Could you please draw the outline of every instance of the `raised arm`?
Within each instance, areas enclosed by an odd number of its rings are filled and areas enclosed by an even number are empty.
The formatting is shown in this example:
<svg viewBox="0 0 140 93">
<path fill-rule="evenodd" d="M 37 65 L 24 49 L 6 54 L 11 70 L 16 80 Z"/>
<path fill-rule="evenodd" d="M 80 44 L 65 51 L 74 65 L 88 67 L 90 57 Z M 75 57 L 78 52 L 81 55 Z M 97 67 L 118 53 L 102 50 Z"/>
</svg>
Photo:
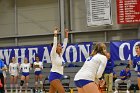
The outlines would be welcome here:
<svg viewBox="0 0 140 93">
<path fill-rule="evenodd" d="M 65 29 L 65 38 L 63 44 L 62 48 L 63 46 L 62 52 L 62 56 L 66 48 L 68 40 L 68 34 L 69 30 L 67 29 Z"/>
<path fill-rule="evenodd" d="M 56 52 L 57 42 L 57 37 L 58 29 L 57 27 L 54 31 L 54 39 L 52 48 L 51 53 L 51 57 L 52 59 L 54 55 L 55 57 Z"/>
</svg>

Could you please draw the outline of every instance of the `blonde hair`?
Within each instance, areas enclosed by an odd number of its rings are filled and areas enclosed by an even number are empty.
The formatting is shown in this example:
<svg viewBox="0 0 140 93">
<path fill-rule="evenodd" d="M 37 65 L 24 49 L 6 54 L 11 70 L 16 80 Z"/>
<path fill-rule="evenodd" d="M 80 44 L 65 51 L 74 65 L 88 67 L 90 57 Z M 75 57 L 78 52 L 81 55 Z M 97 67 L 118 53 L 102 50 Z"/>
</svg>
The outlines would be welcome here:
<svg viewBox="0 0 140 93">
<path fill-rule="evenodd" d="M 106 45 L 103 43 L 97 43 L 94 48 L 94 49 L 90 55 L 90 56 L 94 56 L 95 54 L 99 53 L 103 55 L 106 55 L 104 51 L 105 49 L 106 51 Z"/>
</svg>

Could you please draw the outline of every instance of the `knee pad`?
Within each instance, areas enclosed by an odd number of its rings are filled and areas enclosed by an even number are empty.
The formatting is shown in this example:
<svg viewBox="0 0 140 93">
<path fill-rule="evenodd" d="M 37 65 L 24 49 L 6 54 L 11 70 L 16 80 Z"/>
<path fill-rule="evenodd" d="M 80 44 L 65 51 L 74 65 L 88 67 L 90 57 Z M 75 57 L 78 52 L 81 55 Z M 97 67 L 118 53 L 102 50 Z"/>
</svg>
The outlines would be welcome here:
<svg viewBox="0 0 140 93">
<path fill-rule="evenodd" d="M 35 82 L 35 85 L 38 85 L 38 82 Z"/>
<path fill-rule="evenodd" d="M 21 86 L 23 86 L 24 82 L 25 81 L 21 80 L 20 85 Z"/>
<path fill-rule="evenodd" d="M 42 80 L 41 82 L 40 80 L 40 84 L 43 84 Z"/>
</svg>

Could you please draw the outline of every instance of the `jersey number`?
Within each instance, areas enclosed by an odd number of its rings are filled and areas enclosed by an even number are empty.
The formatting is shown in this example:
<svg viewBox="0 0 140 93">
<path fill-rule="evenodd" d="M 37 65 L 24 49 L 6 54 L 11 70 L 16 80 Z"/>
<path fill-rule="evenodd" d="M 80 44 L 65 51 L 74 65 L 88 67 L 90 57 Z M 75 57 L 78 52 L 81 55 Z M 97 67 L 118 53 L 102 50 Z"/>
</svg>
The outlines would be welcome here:
<svg viewBox="0 0 140 93">
<path fill-rule="evenodd" d="M 86 60 L 89 61 L 92 59 L 92 56 L 91 56 Z"/>
<path fill-rule="evenodd" d="M 27 69 L 27 67 L 24 67 L 24 69 Z"/>
</svg>

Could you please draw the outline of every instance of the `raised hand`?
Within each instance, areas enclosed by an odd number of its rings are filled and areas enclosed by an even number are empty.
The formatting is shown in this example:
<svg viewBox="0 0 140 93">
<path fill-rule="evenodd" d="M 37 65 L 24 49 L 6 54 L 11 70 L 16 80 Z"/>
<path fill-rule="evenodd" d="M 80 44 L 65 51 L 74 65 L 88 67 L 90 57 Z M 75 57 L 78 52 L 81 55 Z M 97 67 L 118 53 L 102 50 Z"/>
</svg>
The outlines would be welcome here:
<svg viewBox="0 0 140 93">
<path fill-rule="evenodd" d="M 68 36 L 69 30 L 67 29 L 63 30 L 65 31 L 65 37 L 68 38 Z"/>
<path fill-rule="evenodd" d="M 59 31 L 59 28 L 57 27 L 55 27 L 54 31 L 54 35 L 56 38 Z"/>
</svg>

